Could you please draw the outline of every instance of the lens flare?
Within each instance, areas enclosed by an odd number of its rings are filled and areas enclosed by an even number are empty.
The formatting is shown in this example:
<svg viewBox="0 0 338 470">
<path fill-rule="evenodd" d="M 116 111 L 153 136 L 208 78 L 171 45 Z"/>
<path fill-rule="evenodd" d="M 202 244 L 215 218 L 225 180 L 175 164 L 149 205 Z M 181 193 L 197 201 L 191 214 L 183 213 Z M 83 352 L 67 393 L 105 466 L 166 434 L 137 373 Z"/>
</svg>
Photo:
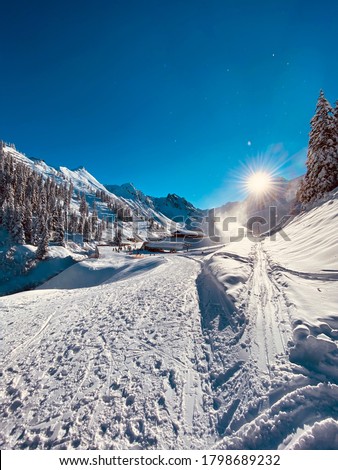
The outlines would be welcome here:
<svg viewBox="0 0 338 470">
<path fill-rule="evenodd" d="M 267 172 L 263 171 L 258 171 L 256 172 L 252 172 L 247 178 L 245 183 L 247 190 L 251 193 L 258 194 L 264 194 L 268 193 L 271 189 L 272 183 L 272 179 L 271 175 Z"/>
</svg>

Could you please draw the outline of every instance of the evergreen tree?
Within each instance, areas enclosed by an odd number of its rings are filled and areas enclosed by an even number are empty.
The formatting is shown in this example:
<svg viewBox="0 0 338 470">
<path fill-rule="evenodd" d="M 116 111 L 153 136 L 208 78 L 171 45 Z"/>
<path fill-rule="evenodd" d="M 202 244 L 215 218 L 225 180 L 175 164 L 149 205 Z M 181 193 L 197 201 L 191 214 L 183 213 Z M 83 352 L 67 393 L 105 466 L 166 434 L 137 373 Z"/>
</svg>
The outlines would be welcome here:
<svg viewBox="0 0 338 470">
<path fill-rule="evenodd" d="M 44 259 L 47 253 L 48 249 L 49 236 L 49 232 L 47 224 L 47 222 L 42 216 L 39 221 L 38 227 L 39 227 L 38 231 L 39 237 L 36 253 L 36 258 L 40 260 Z"/>
<path fill-rule="evenodd" d="M 14 211 L 14 216 L 12 225 L 11 230 L 11 236 L 14 243 L 17 244 L 23 245 L 25 242 L 25 236 L 23 224 L 23 214 L 21 208 L 16 208 Z"/>
<path fill-rule="evenodd" d="M 88 217 L 86 217 L 84 221 L 83 230 L 83 238 L 85 242 L 89 242 L 91 239 L 91 223 Z"/>
<path fill-rule="evenodd" d="M 77 233 L 78 229 L 78 218 L 77 214 L 73 211 L 68 215 L 68 231 L 71 233 Z"/>
<path fill-rule="evenodd" d="M 86 201 L 85 196 L 83 193 L 81 196 L 80 202 L 79 211 L 83 219 L 84 219 L 84 217 L 88 215 L 88 206 Z"/>
<path fill-rule="evenodd" d="M 5 202 L 4 204 L 3 223 L 4 228 L 11 234 L 13 230 L 14 217 L 15 213 L 14 204 L 14 199 L 11 193 L 10 193 L 8 198 Z"/>
<path fill-rule="evenodd" d="M 97 206 L 95 201 L 94 199 L 92 211 L 91 224 L 91 229 L 92 233 L 95 233 L 97 225 L 98 225 L 98 217 Z"/>
<path fill-rule="evenodd" d="M 307 171 L 298 192 L 297 197 L 300 202 L 305 203 L 312 201 L 321 197 L 326 193 L 334 189 L 338 184 L 338 160 L 336 138 L 336 134 L 335 119 L 333 115 L 333 110 L 324 95 L 323 91 L 321 91 L 317 103 L 316 112 L 311 121 L 311 127 L 308 151 L 306 166 L 307 166 Z"/>
<path fill-rule="evenodd" d="M 338 155 L 338 101 L 337 99 L 333 113 L 334 121 L 334 129 L 336 145 L 336 151 Z"/>
<path fill-rule="evenodd" d="M 102 239 L 102 231 L 103 223 L 98 223 L 96 228 L 95 235 L 95 241 L 99 241 L 98 242 Z"/>
<path fill-rule="evenodd" d="M 56 224 L 54 240 L 57 243 L 61 246 L 65 246 L 65 226 L 63 214 L 59 211 Z"/>
<path fill-rule="evenodd" d="M 24 213 L 23 224 L 26 242 L 28 244 L 34 243 L 33 242 L 33 234 L 32 213 L 32 207 L 30 202 L 29 200 L 26 204 Z"/>
</svg>

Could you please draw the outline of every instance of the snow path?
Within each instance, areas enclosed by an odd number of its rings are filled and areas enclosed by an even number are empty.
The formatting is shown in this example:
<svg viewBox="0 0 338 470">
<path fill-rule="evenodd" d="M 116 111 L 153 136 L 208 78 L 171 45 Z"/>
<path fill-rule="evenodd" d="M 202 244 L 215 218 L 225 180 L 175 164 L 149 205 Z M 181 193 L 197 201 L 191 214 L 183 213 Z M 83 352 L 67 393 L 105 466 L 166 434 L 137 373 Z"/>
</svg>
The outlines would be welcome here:
<svg viewBox="0 0 338 470">
<path fill-rule="evenodd" d="M 253 248 L 252 258 L 253 260 L 253 271 L 248 283 L 248 296 L 246 310 L 250 315 L 249 322 L 246 332 L 243 338 L 244 342 L 250 343 L 250 354 L 262 372 L 271 375 L 271 367 L 276 361 L 276 359 L 286 355 L 286 345 L 291 336 L 290 319 L 285 299 L 279 287 L 273 280 L 266 253 L 264 251 L 261 243 L 256 243 Z"/>
<path fill-rule="evenodd" d="M 247 256 L 243 256 L 227 251 L 217 251 L 203 266 L 197 282 L 199 292 L 201 316 L 204 333 L 208 339 L 208 369 L 210 376 L 211 390 L 210 397 L 213 401 L 214 412 L 211 416 L 214 428 L 220 436 L 230 435 L 271 407 L 277 400 L 296 389 L 309 383 L 308 378 L 293 372 L 297 367 L 290 363 L 288 357 L 288 343 L 292 337 L 292 331 L 288 300 L 270 267 L 268 255 L 265 251 L 263 243 L 255 243 Z M 234 281 L 242 283 L 242 279 L 247 279 L 238 291 L 236 300 L 229 293 L 228 286 L 233 286 Z"/>
<path fill-rule="evenodd" d="M 168 258 L 167 263 L 134 278 L 87 289 L 69 290 L 33 291 L 2 299 L 2 303 L 11 313 L 4 318 L 7 334 L 1 368 L 2 431 L 0 444 L 5 448 L 177 448 L 202 447 L 208 439 L 213 443 L 207 410 L 204 341 L 200 323 L 197 291 L 195 283 L 200 267 L 194 261 L 174 256 Z"/>
</svg>

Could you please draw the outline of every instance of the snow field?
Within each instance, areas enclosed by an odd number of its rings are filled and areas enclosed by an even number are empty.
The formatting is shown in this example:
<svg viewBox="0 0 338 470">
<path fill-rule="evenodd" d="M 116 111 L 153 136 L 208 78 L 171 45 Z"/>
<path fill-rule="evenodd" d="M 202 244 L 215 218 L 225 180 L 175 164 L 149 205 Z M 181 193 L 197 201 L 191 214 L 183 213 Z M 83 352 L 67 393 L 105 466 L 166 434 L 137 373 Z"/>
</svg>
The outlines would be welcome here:
<svg viewBox="0 0 338 470">
<path fill-rule="evenodd" d="M 338 392 L 338 329 L 335 251 L 333 197 L 294 219 L 285 229 L 291 239 L 287 242 L 280 238 L 253 243 L 248 240 L 223 246 L 194 249 L 185 254 L 152 256 L 137 259 L 123 254 L 106 254 L 105 258 L 78 263 L 46 283 L 40 289 L 1 298 L 2 361 L 0 366 L 1 382 L 0 388 L 2 425 L 0 446 L 4 448 L 87 449 L 189 449 L 278 449 L 337 448 Z M 304 223 L 307 227 L 302 237 L 296 236 Z"/>
<path fill-rule="evenodd" d="M 204 409 L 208 404 L 204 381 L 198 370 L 207 368 L 203 349 L 204 339 L 199 325 L 195 279 L 199 267 L 195 262 L 177 257 L 142 275 L 134 277 L 132 292 L 129 279 L 86 289 L 33 291 L 5 298 L 3 307 L 12 314 L 3 318 L 7 331 L 3 362 L 1 366 L 3 407 L 2 448 L 152 448 L 158 447 L 175 448 L 201 447 L 210 433 L 210 425 Z"/>
</svg>

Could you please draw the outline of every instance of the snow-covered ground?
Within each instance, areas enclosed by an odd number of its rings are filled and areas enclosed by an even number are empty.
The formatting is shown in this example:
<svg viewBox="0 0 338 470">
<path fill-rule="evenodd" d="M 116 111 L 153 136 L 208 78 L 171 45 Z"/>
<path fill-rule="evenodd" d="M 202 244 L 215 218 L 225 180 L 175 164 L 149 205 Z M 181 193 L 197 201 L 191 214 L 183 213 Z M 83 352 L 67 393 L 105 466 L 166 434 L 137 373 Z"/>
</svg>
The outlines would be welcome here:
<svg viewBox="0 0 338 470">
<path fill-rule="evenodd" d="M 15 245 L 10 248 L 6 247 L 0 247 L 0 296 L 14 293 L 34 288 L 53 276 L 55 276 L 75 263 L 87 257 L 86 252 L 78 247 L 71 250 L 60 246 L 50 246 L 48 249 L 48 258 L 42 262 L 35 258 L 36 247 L 29 245 Z"/>
<path fill-rule="evenodd" d="M 1 448 L 79 448 L 83 449 L 216 448 L 233 449 L 338 448 L 338 315 L 336 218 L 338 200 L 335 194 L 307 212 L 298 216 L 284 229 L 290 240 L 286 242 L 278 233 L 276 239 L 253 242 L 246 238 L 237 243 L 193 249 L 187 253 L 137 256 L 112 252 L 99 259 L 85 260 L 71 267 L 36 290 L 1 298 L 1 435 Z"/>
<path fill-rule="evenodd" d="M 204 409 L 209 398 L 204 380 L 199 371 L 202 366 L 206 369 L 203 346 L 205 342 L 200 326 L 198 303 L 195 281 L 200 266 L 194 261 L 176 257 L 165 258 L 152 256 L 138 259 L 125 255 L 125 262 L 118 261 L 122 270 L 137 271 L 138 275 L 121 280 L 121 270 L 100 286 L 69 290 L 37 290 L 1 299 L 2 321 L 1 331 L 6 331 L 6 342 L 3 353 L 2 383 L 6 385 L 2 392 L 4 411 L 2 426 L 3 447 L 20 448 L 40 446 L 49 448 L 72 447 L 90 448 L 115 447 L 121 448 L 176 447 L 203 447 L 206 436 L 211 434 L 208 416 Z M 87 262 L 82 264 L 84 268 L 90 268 Z M 101 268 L 104 261 L 97 260 Z"/>
</svg>

